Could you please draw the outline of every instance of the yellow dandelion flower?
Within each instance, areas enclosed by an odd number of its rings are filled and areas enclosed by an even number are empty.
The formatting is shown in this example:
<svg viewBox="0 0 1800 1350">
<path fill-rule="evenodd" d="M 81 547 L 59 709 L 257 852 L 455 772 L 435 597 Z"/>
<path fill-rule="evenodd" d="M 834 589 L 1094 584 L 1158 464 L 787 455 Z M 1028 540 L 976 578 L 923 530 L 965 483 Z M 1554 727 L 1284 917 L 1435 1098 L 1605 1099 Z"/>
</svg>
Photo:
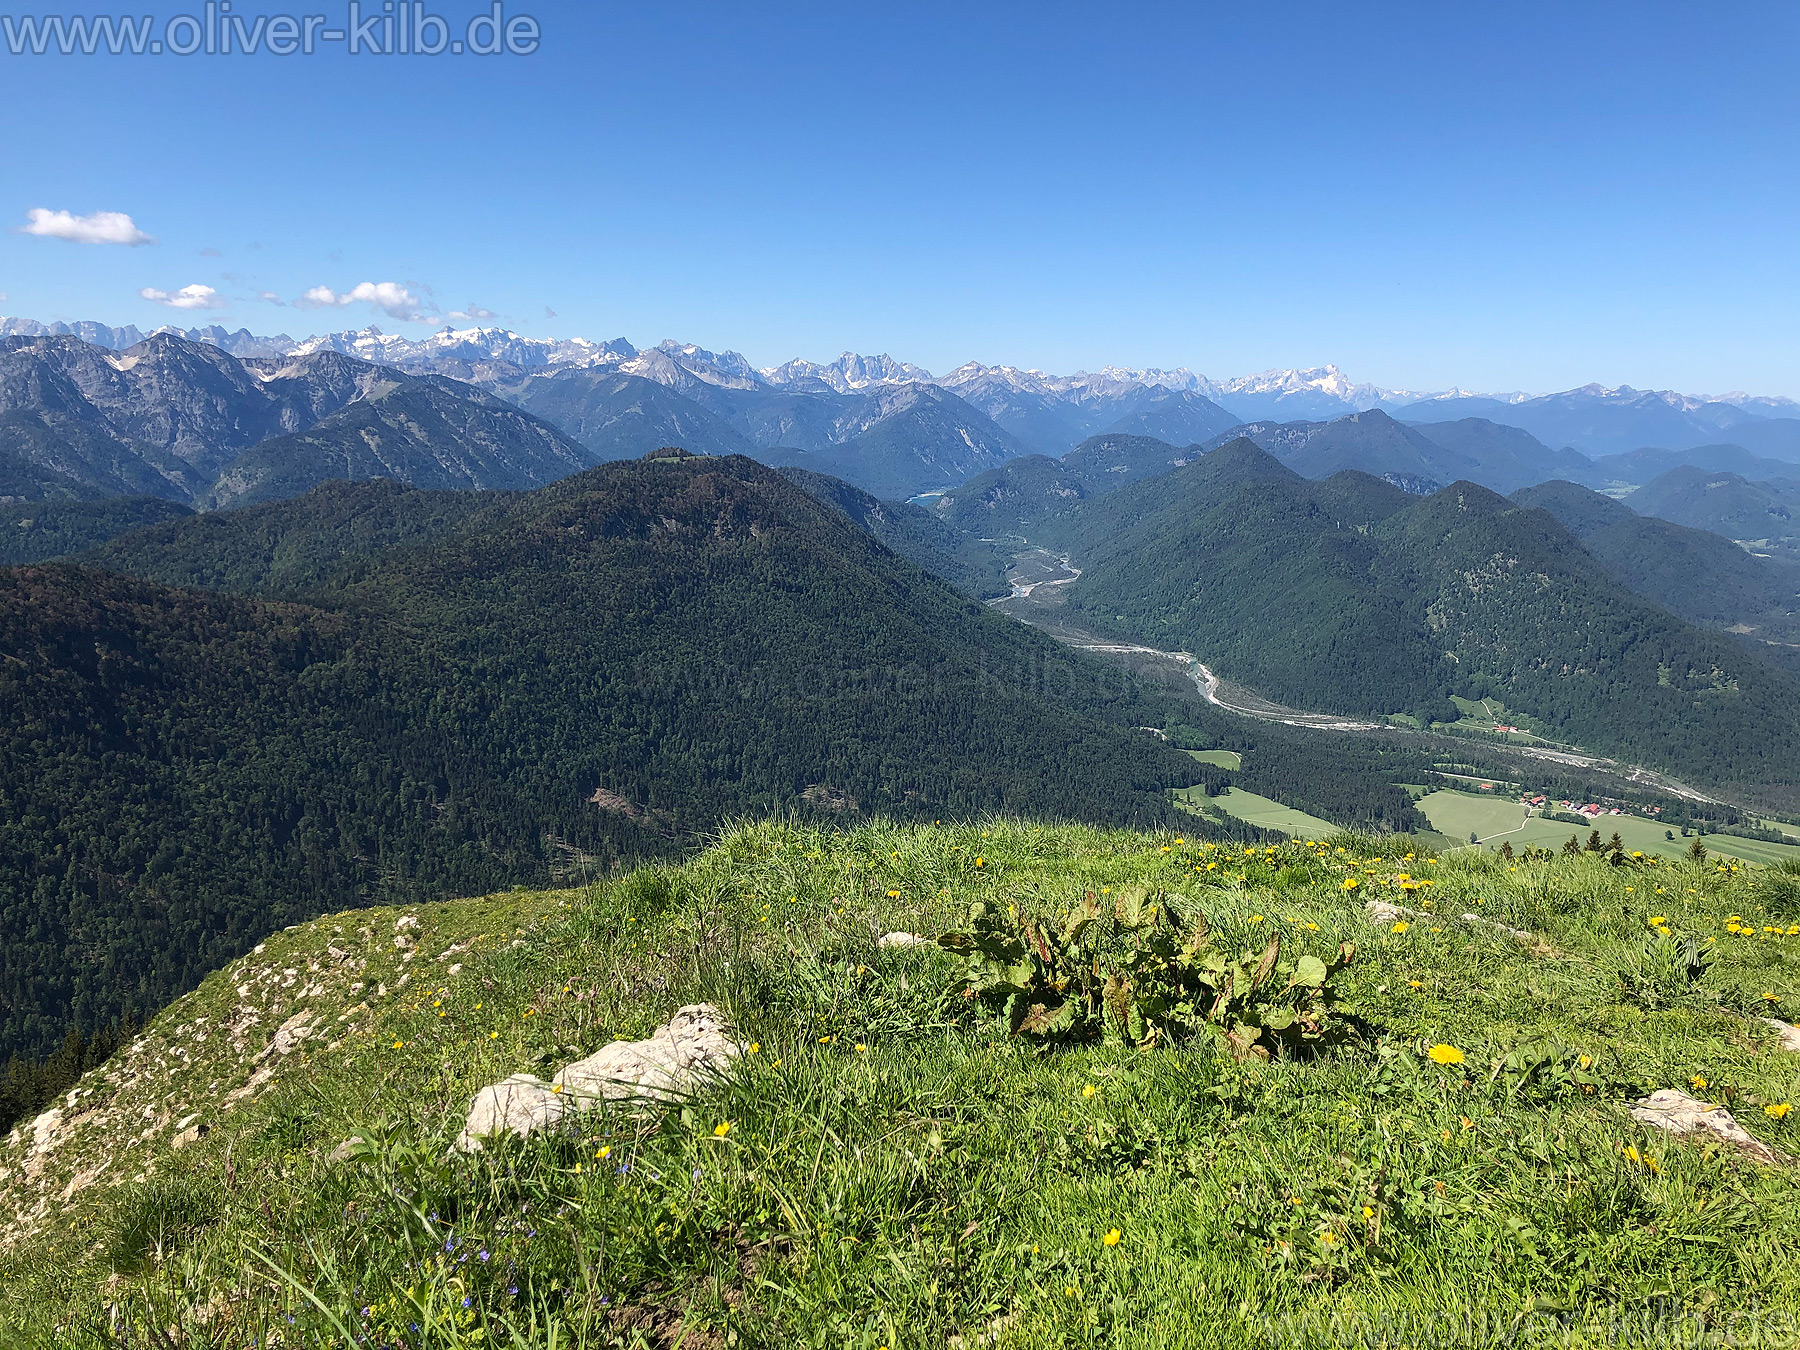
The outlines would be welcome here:
<svg viewBox="0 0 1800 1350">
<path fill-rule="evenodd" d="M 1410 988 L 1417 989 L 1423 987 L 1423 982 L 1415 979 L 1411 979 L 1406 982 Z"/>
<path fill-rule="evenodd" d="M 1098 1090 L 1096 1086 L 1092 1084 L 1086 1084 L 1082 1089 L 1082 1096 L 1087 1099 L 1090 1099 L 1097 1095 Z"/>
<path fill-rule="evenodd" d="M 713 1135 L 719 1138 L 723 1138 L 727 1136 L 731 1130 L 732 1126 L 729 1121 L 721 1121 L 713 1128 Z"/>
<path fill-rule="evenodd" d="M 1790 1103 L 1786 1102 L 1766 1104 L 1764 1110 L 1765 1114 L 1774 1119 L 1781 1119 L 1787 1116 L 1792 1108 Z"/>
<path fill-rule="evenodd" d="M 1116 1228 L 1111 1228 L 1105 1235 L 1103 1239 L 1103 1244 L 1107 1247 L 1114 1247 L 1118 1245 L 1122 1239 L 1122 1235 L 1120 1230 Z"/>
<path fill-rule="evenodd" d="M 1394 923 L 1391 927 L 1390 931 L 1397 934 L 1402 934 L 1409 930 L 1410 925 L 1406 920 L 1401 920 Z"/>
<path fill-rule="evenodd" d="M 1437 1064 L 1446 1066 L 1463 1064 L 1465 1060 L 1464 1052 L 1455 1046 L 1445 1043 L 1439 1043 L 1429 1047 L 1428 1057 Z"/>
<path fill-rule="evenodd" d="M 1346 891 L 1352 891 L 1357 888 L 1361 884 L 1357 878 L 1351 877 L 1345 879 L 1342 885 L 1342 889 Z"/>
<path fill-rule="evenodd" d="M 610 1146 L 602 1146 L 594 1155 L 597 1160 L 605 1160 L 610 1154 L 611 1150 Z"/>
<path fill-rule="evenodd" d="M 1708 1087 L 1709 1083 L 1707 1079 L 1702 1075 L 1695 1075 L 1690 1078 L 1690 1086 L 1696 1090 L 1703 1090 Z"/>
</svg>

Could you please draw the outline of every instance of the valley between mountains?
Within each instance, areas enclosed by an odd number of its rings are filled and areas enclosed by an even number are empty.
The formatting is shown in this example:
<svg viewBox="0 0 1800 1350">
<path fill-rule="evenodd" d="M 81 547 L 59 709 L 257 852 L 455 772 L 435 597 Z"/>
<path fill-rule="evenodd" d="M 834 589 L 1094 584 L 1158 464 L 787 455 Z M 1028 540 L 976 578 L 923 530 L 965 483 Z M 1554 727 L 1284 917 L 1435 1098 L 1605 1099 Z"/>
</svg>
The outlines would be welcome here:
<svg viewBox="0 0 1800 1350">
<path fill-rule="evenodd" d="M 1049 1343 L 1231 1290 L 1221 1346 L 1352 1289 L 1376 1307 L 1389 1270 L 1504 1257 L 1510 1298 L 1579 1267 L 1581 1308 L 1677 1282 L 1800 1302 L 1732 1194 L 1784 1213 L 1800 910 L 1800 544 L 1790 527 L 1800 456 L 1785 405 L 1591 389 L 1526 401 L 1400 396 L 1311 371 L 1237 382 L 1138 370 L 1065 377 L 971 365 L 943 377 L 882 357 L 764 369 L 686 344 L 536 346 L 491 332 L 428 344 L 88 331 L 0 336 L 0 1126 L 0 1326 L 29 1345 L 408 1344 L 546 1346 L 571 1326 L 601 1344 L 769 1344 L 797 1326 L 823 1342 L 897 1346 L 902 1326 L 966 1344 Z M 452 1151 L 475 1091 L 642 1035 L 697 1001 L 735 1038 L 732 1072 L 680 1103 L 573 1112 L 571 1132 Z M 1685 1084 L 1737 1112 L 1727 1153 L 1651 1135 L 1643 1102 Z M 1533 1201 L 1551 1164 L 1568 1201 L 1553 1220 Z M 1180 1232 L 1187 1256 L 1111 1260 Z"/>
</svg>

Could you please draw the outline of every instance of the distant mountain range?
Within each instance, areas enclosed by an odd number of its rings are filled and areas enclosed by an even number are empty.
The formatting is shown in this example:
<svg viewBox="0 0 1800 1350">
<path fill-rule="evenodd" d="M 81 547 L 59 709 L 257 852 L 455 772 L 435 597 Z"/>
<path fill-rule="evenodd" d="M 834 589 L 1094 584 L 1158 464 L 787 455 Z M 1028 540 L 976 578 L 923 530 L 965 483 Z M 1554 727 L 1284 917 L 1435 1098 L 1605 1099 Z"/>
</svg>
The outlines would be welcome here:
<svg viewBox="0 0 1800 1350">
<path fill-rule="evenodd" d="M 554 428 L 489 392 L 436 375 L 414 375 L 328 351 L 296 356 L 235 358 L 213 344 L 157 333 L 118 353 L 70 336 L 0 337 L 0 495 L 12 499 L 78 500 L 137 495 L 214 508 L 294 495 L 326 479 L 394 477 L 424 488 L 518 488 L 539 486 L 594 464 L 597 459 Z"/>
<path fill-rule="evenodd" d="M 693 398 L 707 390 L 776 391 L 846 395 L 909 385 L 934 385 L 956 394 L 1031 451 L 1059 455 L 1092 434 L 1113 430 L 1155 435 L 1179 443 L 1205 439 L 1243 423 L 1323 421 L 1379 408 L 1401 421 L 1439 423 L 1477 418 L 1527 431 L 1551 448 L 1573 448 L 1595 458 L 1654 446 L 1678 451 L 1726 441 L 1765 455 L 1800 455 L 1800 402 L 1733 392 L 1713 397 L 1595 385 L 1541 396 L 1398 390 L 1353 380 L 1332 365 L 1215 379 L 1189 371 L 1116 367 L 1064 376 L 972 361 L 938 378 L 921 366 L 892 358 L 846 353 L 828 364 L 797 359 L 759 369 L 740 354 L 670 340 L 642 350 L 622 338 L 601 341 L 526 337 L 501 327 L 449 328 L 416 340 L 369 328 L 297 339 L 210 327 L 168 331 L 246 358 L 331 352 L 416 373 L 433 373 L 483 385 L 509 386 L 531 377 L 568 369 L 598 370 L 650 380 Z M 135 326 L 115 328 L 92 322 L 50 324 L 0 318 L 0 336 L 69 335 L 115 351 L 130 348 L 147 336 Z M 758 446 L 781 444 L 752 436 Z"/>
</svg>

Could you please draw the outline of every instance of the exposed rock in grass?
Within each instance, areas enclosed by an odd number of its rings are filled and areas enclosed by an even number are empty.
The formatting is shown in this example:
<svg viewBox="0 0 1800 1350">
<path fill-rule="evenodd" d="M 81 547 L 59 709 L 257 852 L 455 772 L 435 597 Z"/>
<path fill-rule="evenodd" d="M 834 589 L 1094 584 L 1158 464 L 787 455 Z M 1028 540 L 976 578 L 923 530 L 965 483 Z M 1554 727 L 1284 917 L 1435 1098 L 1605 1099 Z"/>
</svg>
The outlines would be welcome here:
<svg viewBox="0 0 1800 1350">
<path fill-rule="evenodd" d="M 1800 1052 L 1800 1028 L 1779 1019 L 1765 1017 L 1760 1019 L 1776 1032 L 1782 1049 L 1791 1052 Z"/>
<path fill-rule="evenodd" d="M 1738 1124 L 1728 1109 L 1720 1105 L 1703 1102 L 1675 1089 L 1662 1089 L 1629 1107 L 1630 1115 L 1640 1123 L 1678 1135 L 1706 1136 L 1762 1163 L 1773 1165 L 1789 1161 L 1785 1157 L 1754 1138 Z"/>
<path fill-rule="evenodd" d="M 887 933 L 878 939 L 877 947 L 881 949 L 905 949 L 922 946 L 935 945 L 932 939 L 914 933 L 897 931 Z"/>
<path fill-rule="evenodd" d="M 685 1006 L 644 1041 L 614 1041 L 590 1057 L 566 1065 L 549 1084 L 529 1074 L 516 1074 L 475 1094 L 457 1148 L 473 1152 L 482 1139 L 507 1132 L 520 1137 L 558 1124 L 567 1112 L 584 1110 L 602 1101 L 669 1100 L 693 1091 L 710 1077 L 726 1072 L 738 1052 L 723 1014 L 710 1004 Z"/>
<path fill-rule="evenodd" d="M 1383 900 L 1369 900 L 1365 906 L 1368 922 L 1377 926 L 1388 926 L 1399 921 L 1424 920 L 1443 917 Z M 1534 946 L 1540 944 L 1540 939 L 1529 931 L 1515 929 L 1471 911 L 1458 916 L 1463 922 L 1500 931 L 1520 941 Z"/>
<path fill-rule="evenodd" d="M 464 1152 L 480 1149 L 483 1140 L 506 1134 L 522 1137 L 539 1130 L 550 1128 L 560 1122 L 569 1103 L 551 1085 L 532 1075 L 520 1073 L 481 1089 L 472 1100 L 464 1128 L 455 1146 Z"/>
</svg>

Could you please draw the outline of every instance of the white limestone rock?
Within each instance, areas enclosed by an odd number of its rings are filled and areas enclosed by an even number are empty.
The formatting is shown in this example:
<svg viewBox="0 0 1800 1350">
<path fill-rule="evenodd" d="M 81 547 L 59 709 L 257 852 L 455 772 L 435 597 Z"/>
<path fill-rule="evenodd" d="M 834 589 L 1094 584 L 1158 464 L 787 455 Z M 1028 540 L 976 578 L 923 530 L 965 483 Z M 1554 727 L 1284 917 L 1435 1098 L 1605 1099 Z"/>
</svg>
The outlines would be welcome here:
<svg viewBox="0 0 1800 1350">
<path fill-rule="evenodd" d="M 476 1094 L 456 1146 L 463 1151 L 478 1150 L 482 1139 L 508 1132 L 519 1137 L 558 1125 L 568 1113 L 583 1111 L 603 1101 L 668 1101 L 687 1094 L 728 1071 L 738 1051 L 723 1013 L 709 1004 L 683 1006 L 669 1021 L 644 1040 L 614 1042 L 585 1059 L 568 1064 L 548 1083 L 529 1074 L 517 1074 Z"/>
<path fill-rule="evenodd" d="M 1760 1019 L 1776 1033 L 1783 1051 L 1800 1052 L 1800 1028 L 1779 1019 L 1765 1017 Z"/>
<path fill-rule="evenodd" d="M 927 937 L 913 933 L 897 931 L 886 933 L 877 940 L 878 949 L 904 949 L 934 945 L 933 940 Z"/>
<path fill-rule="evenodd" d="M 464 1128 L 456 1143 L 457 1149 L 467 1152 L 479 1150 L 482 1140 L 505 1134 L 521 1137 L 556 1125 L 564 1116 L 567 1104 L 561 1095 L 554 1092 L 551 1085 L 533 1075 L 521 1073 L 479 1090 L 471 1103 Z"/>
<path fill-rule="evenodd" d="M 552 1080 L 585 1106 L 593 1101 L 644 1098 L 666 1101 L 694 1090 L 709 1078 L 724 1074 L 738 1052 L 722 1012 L 708 1004 L 685 1006 L 647 1039 L 630 1042 L 613 1042 L 591 1056 L 567 1065 Z"/>
<path fill-rule="evenodd" d="M 1680 1136 L 1702 1136 L 1723 1144 L 1759 1162 L 1771 1165 L 1787 1161 L 1784 1157 L 1749 1135 L 1724 1106 L 1700 1101 L 1676 1089 L 1661 1089 L 1629 1107 L 1630 1115 L 1641 1123 Z"/>
</svg>

